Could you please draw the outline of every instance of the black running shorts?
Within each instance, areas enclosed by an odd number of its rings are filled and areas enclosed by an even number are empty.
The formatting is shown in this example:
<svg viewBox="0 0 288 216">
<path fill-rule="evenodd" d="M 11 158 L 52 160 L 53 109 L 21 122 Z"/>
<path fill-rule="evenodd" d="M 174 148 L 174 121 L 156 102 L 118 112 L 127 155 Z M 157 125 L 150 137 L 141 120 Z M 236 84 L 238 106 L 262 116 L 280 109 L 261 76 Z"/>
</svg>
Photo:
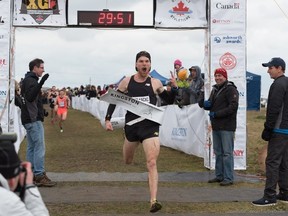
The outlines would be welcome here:
<svg viewBox="0 0 288 216">
<path fill-rule="evenodd" d="M 158 137 L 159 135 L 159 124 L 156 123 L 151 125 L 144 126 L 140 124 L 130 125 L 132 126 L 125 125 L 125 129 L 124 127 L 126 137 L 129 142 L 133 142 L 140 141 L 142 144 L 143 140 L 154 137 Z"/>
</svg>

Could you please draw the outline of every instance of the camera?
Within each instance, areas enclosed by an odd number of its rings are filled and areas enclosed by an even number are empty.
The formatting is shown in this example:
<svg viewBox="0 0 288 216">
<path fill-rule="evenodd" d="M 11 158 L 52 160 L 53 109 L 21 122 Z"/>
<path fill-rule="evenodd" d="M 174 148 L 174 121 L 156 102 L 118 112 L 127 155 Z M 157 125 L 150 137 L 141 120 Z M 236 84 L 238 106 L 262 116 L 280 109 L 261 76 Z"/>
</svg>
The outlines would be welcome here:
<svg viewBox="0 0 288 216">
<path fill-rule="evenodd" d="M 17 134 L 15 133 L 4 133 L 0 134 L 0 141 L 1 151 L 5 152 L 6 157 L 3 157 L 2 165 L 2 174 L 4 175 L 3 173 L 11 173 L 11 171 L 8 171 L 12 169 L 13 173 L 19 173 L 18 176 L 20 173 L 24 173 L 24 180 L 22 186 L 18 181 L 18 184 L 14 192 L 19 195 L 20 199 L 23 201 L 25 193 L 26 188 L 26 184 L 27 172 L 26 168 L 21 165 L 20 166 L 21 162 L 14 148 L 14 143 L 17 139 Z M 19 166 L 18 167 L 13 164 L 19 164 Z"/>
<path fill-rule="evenodd" d="M 20 198 L 23 202 L 26 188 L 26 184 L 27 172 L 26 168 L 22 166 L 20 166 L 20 173 L 24 173 L 24 182 L 22 186 L 19 181 L 18 184 L 15 190 L 14 191 L 15 193 L 19 195 Z"/>
</svg>

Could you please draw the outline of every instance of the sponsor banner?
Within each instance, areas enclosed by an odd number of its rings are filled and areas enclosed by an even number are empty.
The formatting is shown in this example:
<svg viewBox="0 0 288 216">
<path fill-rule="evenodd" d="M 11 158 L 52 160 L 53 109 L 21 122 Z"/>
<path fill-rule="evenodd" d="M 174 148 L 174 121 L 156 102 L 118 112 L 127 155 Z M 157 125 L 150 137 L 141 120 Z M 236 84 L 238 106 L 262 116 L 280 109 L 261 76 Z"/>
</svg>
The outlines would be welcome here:
<svg viewBox="0 0 288 216">
<path fill-rule="evenodd" d="M 221 34 L 223 35 L 211 35 L 211 45 L 213 45 L 213 47 L 222 47 L 224 46 L 229 47 L 233 46 L 237 47 L 238 46 L 243 46 L 241 45 L 245 44 L 246 38 L 244 34 L 240 34 L 236 35 L 237 34 L 224 34 L 226 35 Z"/>
<path fill-rule="evenodd" d="M 235 36 L 235 40 L 240 40 L 236 38 L 242 38 L 243 41 L 241 43 L 233 44 L 228 44 L 224 42 L 224 44 L 218 42 L 216 43 L 211 42 L 211 70 L 214 72 L 215 69 L 221 67 L 226 69 L 228 74 L 228 79 L 233 78 L 241 78 L 241 79 L 246 77 L 246 62 L 245 58 L 246 50 L 246 40 L 244 35 L 239 35 Z M 221 39 L 222 38 L 227 38 L 227 36 L 213 36 L 212 35 L 211 40 L 215 41 L 215 38 Z M 211 75 L 214 76 L 214 74 Z"/>
<path fill-rule="evenodd" d="M 13 26 L 44 26 L 61 27 L 66 26 L 66 0 L 45 0 L 47 1 L 40 0 L 26 1 L 14 0 L 14 7 Z"/>
<path fill-rule="evenodd" d="M 9 77 L 9 60 L 8 56 L 4 55 L 1 54 L 3 53 L 0 53 L 0 79 L 5 79 Z M 7 44 L 1 44 L 0 42 L 0 48 L 1 52 L 4 52 L 3 54 L 8 53 L 6 52 L 10 52 L 9 51 L 8 47 L 4 46 Z"/>
<path fill-rule="evenodd" d="M 105 101 L 109 103 L 119 105 L 123 107 L 125 109 L 143 118 L 148 119 L 157 123 L 162 124 L 164 113 L 164 109 L 153 105 L 149 103 L 146 103 L 136 99 L 137 98 L 130 97 L 124 94 L 119 92 L 112 89 L 110 89 L 107 93 L 100 97 L 100 100 Z"/>
<path fill-rule="evenodd" d="M 0 121 L 3 132 L 8 132 L 9 112 L 8 114 L 9 98 L 9 53 L 10 47 L 9 49 L 10 41 L 10 29 L 11 25 L 10 18 L 11 5 L 9 0 L 1 0 L 0 3 Z"/>
<path fill-rule="evenodd" d="M 211 17 L 210 22 L 211 30 L 211 34 L 213 34 L 237 32 L 242 34 L 246 32 L 246 0 L 211 0 Z"/>
<path fill-rule="evenodd" d="M 234 152 L 234 169 L 246 169 L 246 98 L 246 37 L 246 0 L 225 0 L 221 1 L 217 0 L 211 0 L 210 9 L 211 13 L 210 28 L 210 65 L 211 73 L 207 75 L 211 85 L 215 85 L 214 74 L 214 69 L 221 67 L 227 69 L 228 80 L 234 82 L 239 92 L 239 107 L 237 113 L 237 128 L 235 133 Z M 206 154 L 204 165 L 211 169 L 215 169 L 215 157 L 212 146 L 208 144 L 205 150 Z M 211 125 L 208 119 L 206 141 L 207 139 L 213 146 L 213 141 L 211 132 Z M 205 93 L 210 95 L 211 87 L 207 85 L 205 88 Z"/>
<path fill-rule="evenodd" d="M 207 28 L 206 9 L 206 1 L 202 0 L 157 0 L 156 5 L 155 23 L 155 27 L 164 28 Z"/>
<path fill-rule="evenodd" d="M 0 115 L 1 125 L 3 132 L 8 132 L 8 115 L 9 97 L 9 92 L 8 88 L 9 84 L 9 80 L 8 78 L 6 79 L 0 79 Z"/>
<path fill-rule="evenodd" d="M 204 150 L 206 143 L 205 138 L 204 123 L 207 116 L 207 113 L 196 104 L 185 106 L 182 108 L 180 108 L 176 105 L 168 105 L 165 111 L 163 122 L 160 128 L 159 138 L 162 145 L 178 150 L 185 152 L 185 153 L 194 155 L 203 158 L 204 156 Z"/>
<path fill-rule="evenodd" d="M 8 0 L 2 0 L 4 1 L 0 1 L 0 35 L 6 32 L 9 32 L 10 28 L 10 1 Z"/>
</svg>

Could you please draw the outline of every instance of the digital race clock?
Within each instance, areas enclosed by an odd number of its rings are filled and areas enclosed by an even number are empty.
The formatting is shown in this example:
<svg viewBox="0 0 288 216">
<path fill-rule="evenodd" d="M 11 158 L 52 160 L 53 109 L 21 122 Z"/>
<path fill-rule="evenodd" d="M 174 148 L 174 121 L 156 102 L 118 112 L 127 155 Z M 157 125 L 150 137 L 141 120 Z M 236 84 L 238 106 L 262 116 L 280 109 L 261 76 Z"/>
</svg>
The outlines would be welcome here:
<svg viewBox="0 0 288 216">
<path fill-rule="evenodd" d="M 134 12 L 132 11 L 114 11 L 105 10 L 101 11 L 78 11 L 77 15 L 78 19 L 78 25 L 83 25 L 99 27 L 133 27 L 134 25 Z"/>
</svg>

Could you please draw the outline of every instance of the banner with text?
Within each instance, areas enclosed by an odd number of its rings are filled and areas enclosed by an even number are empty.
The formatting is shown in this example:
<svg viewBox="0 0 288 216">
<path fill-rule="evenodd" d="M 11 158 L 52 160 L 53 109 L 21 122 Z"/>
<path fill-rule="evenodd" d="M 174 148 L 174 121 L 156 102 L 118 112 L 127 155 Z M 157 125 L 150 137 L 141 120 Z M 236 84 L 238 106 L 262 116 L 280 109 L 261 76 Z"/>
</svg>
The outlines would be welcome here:
<svg viewBox="0 0 288 216">
<path fill-rule="evenodd" d="M 11 29 L 10 15 L 11 5 L 9 0 L 0 1 L 0 57 L 0 121 L 3 132 L 8 132 L 9 116 L 8 110 L 9 102 L 9 69 L 10 61 L 9 63 L 10 39 L 10 27 Z"/>
<path fill-rule="evenodd" d="M 211 90 L 211 86 L 215 84 L 214 77 L 214 69 L 221 67 L 227 69 L 228 80 L 234 82 L 239 92 L 239 106 L 237 114 L 237 128 L 235 133 L 234 154 L 234 169 L 246 169 L 246 91 L 246 0 L 224 0 L 220 2 L 216 0 L 210 0 L 210 13 L 211 17 L 210 22 L 210 73 L 205 75 L 209 76 L 210 85 L 205 86 L 205 93 L 209 96 Z M 215 156 L 213 150 L 213 141 L 211 131 L 211 125 L 209 121 L 206 126 L 209 132 L 206 139 L 208 148 L 205 148 L 205 166 L 211 169 L 215 169 Z"/>
<path fill-rule="evenodd" d="M 61 27 L 66 26 L 66 0 L 48 0 L 44 1 L 40 0 L 28 1 L 14 0 L 14 7 L 13 26 L 42 26 Z"/>
<path fill-rule="evenodd" d="M 164 28 L 207 28 L 206 9 L 206 0 L 157 0 L 156 8 L 155 23 L 155 27 Z"/>
</svg>

